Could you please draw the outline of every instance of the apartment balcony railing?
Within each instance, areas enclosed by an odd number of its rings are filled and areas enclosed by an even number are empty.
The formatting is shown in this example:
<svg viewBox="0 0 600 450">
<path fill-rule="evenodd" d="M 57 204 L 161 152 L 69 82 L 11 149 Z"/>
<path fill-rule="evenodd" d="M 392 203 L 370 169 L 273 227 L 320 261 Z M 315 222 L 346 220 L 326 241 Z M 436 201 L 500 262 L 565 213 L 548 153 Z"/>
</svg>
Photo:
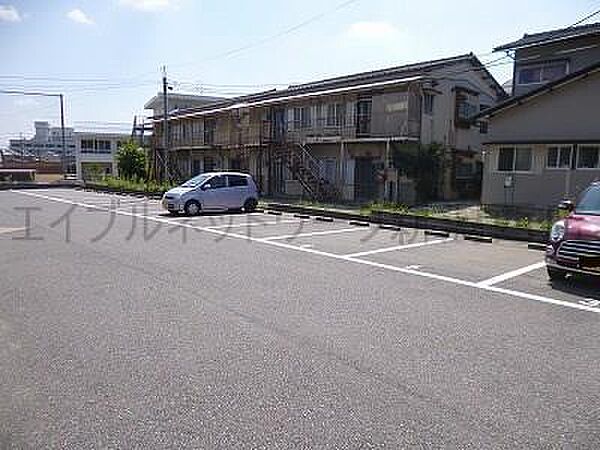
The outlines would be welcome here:
<svg viewBox="0 0 600 450">
<path fill-rule="evenodd" d="M 199 129 L 190 126 L 184 134 L 180 128 L 171 128 L 169 146 L 173 148 L 214 147 L 227 148 L 273 144 L 298 143 L 326 141 L 395 137 L 405 137 L 416 138 L 420 137 L 420 119 L 411 117 L 407 112 L 400 114 L 374 114 L 367 116 L 339 116 L 335 118 L 320 118 L 309 120 L 286 120 L 277 122 L 269 120 L 253 121 L 249 123 L 241 123 L 240 118 L 221 119 L 212 123 L 211 129 Z M 162 134 L 159 127 L 153 135 L 154 144 L 160 148 L 162 144 Z"/>
</svg>

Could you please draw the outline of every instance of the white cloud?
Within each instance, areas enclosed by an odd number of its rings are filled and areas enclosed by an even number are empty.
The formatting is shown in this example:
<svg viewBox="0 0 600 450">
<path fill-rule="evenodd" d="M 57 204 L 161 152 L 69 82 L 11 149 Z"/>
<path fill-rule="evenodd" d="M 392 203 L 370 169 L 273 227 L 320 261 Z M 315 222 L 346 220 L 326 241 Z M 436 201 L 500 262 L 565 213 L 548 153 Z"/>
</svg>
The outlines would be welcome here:
<svg viewBox="0 0 600 450">
<path fill-rule="evenodd" d="M 365 22 L 358 22 L 351 25 L 345 30 L 344 36 L 351 39 L 366 41 L 378 41 L 396 38 L 400 33 L 398 29 L 388 22 L 363 21 Z"/>
<path fill-rule="evenodd" d="M 13 22 L 21 22 L 22 18 L 18 11 L 14 6 L 10 5 L 0 5 L 0 21 Z"/>
<path fill-rule="evenodd" d="M 94 21 L 89 17 L 80 9 L 76 9 L 78 8 L 72 10 L 67 13 L 67 17 L 71 20 L 77 23 L 87 25 L 93 25 Z"/>
<path fill-rule="evenodd" d="M 127 7 L 137 10 L 149 12 L 153 12 L 160 11 L 172 8 L 176 6 L 177 0 L 119 0 L 120 4 Z"/>
</svg>

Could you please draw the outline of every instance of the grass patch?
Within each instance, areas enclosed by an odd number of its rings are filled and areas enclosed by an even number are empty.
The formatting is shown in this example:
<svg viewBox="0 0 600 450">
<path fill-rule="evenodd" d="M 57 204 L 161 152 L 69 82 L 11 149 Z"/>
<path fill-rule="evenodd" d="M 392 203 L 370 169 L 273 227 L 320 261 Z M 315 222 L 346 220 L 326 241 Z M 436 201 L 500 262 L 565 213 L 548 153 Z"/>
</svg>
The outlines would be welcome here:
<svg viewBox="0 0 600 450">
<path fill-rule="evenodd" d="M 110 177 L 106 177 L 105 179 L 93 182 L 93 184 L 113 189 L 134 192 L 142 192 L 156 194 L 161 194 L 176 186 L 176 183 L 159 183 L 152 181 L 125 179 Z"/>
</svg>

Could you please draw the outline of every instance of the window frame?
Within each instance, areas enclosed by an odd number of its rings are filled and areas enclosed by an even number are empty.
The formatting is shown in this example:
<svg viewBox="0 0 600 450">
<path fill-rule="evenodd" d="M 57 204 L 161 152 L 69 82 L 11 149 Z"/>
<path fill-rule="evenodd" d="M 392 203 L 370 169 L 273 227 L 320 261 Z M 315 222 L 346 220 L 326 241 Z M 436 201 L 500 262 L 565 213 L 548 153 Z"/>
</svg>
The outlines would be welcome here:
<svg viewBox="0 0 600 450">
<path fill-rule="evenodd" d="M 240 175 L 226 175 L 227 179 L 227 186 L 233 188 L 245 188 L 249 185 L 247 177 Z M 233 185 L 232 180 L 237 180 L 235 179 L 245 182 L 242 184 L 234 184 Z"/>
<path fill-rule="evenodd" d="M 497 152 L 494 170 L 494 172 L 505 174 L 507 173 L 524 174 L 531 174 L 535 172 L 535 164 L 534 149 L 532 146 L 524 145 L 508 145 L 504 146 L 498 147 Z M 530 170 L 516 170 L 517 162 L 517 152 L 520 150 L 530 150 Z M 499 170 L 500 156 L 500 152 L 504 149 L 512 149 L 513 154 L 512 163 L 512 170 Z"/>
<path fill-rule="evenodd" d="M 216 190 L 228 188 L 228 180 L 226 175 L 214 175 L 206 181 L 203 185 L 206 184 L 210 184 L 211 186 L 210 190 Z M 223 179 L 224 183 L 223 185 L 216 187 L 214 186 L 213 181 L 218 179 Z"/>
<path fill-rule="evenodd" d="M 548 170 L 561 170 L 559 171 L 570 170 L 572 166 L 574 146 L 570 144 L 560 144 L 556 145 L 550 145 L 546 146 L 546 161 L 545 168 Z M 549 154 L 551 149 L 557 149 L 557 166 L 549 166 Z M 564 167 L 560 166 L 561 157 L 563 150 L 567 149 L 569 150 L 569 162 L 568 166 Z"/>
<path fill-rule="evenodd" d="M 548 83 L 560 78 L 560 77 L 550 80 L 544 79 L 544 69 L 548 67 L 553 65 L 564 64 L 565 70 L 563 77 L 569 74 L 569 60 L 549 60 L 551 61 L 546 61 L 529 64 L 525 64 L 518 67 L 516 85 L 521 86 L 540 85 Z M 527 82 L 521 82 L 521 74 L 523 70 L 529 70 L 538 68 L 540 72 L 539 81 Z"/>
<path fill-rule="evenodd" d="M 331 128 L 340 128 L 346 126 L 345 114 L 346 116 L 346 106 L 344 102 L 340 101 L 341 102 L 333 102 L 327 104 L 326 118 L 326 127 Z"/>
<path fill-rule="evenodd" d="M 423 98 L 423 112 L 425 115 L 432 116 L 434 115 L 435 103 L 435 95 L 431 93 L 425 92 L 424 91 Z"/>
<path fill-rule="evenodd" d="M 600 144 L 583 144 L 578 146 L 577 153 L 576 170 L 583 170 L 585 171 L 590 170 L 594 170 L 596 171 L 600 170 Z M 582 167 L 580 166 L 582 150 L 588 148 L 595 148 L 597 154 L 596 163 L 596 167 Z"/>
</svg>

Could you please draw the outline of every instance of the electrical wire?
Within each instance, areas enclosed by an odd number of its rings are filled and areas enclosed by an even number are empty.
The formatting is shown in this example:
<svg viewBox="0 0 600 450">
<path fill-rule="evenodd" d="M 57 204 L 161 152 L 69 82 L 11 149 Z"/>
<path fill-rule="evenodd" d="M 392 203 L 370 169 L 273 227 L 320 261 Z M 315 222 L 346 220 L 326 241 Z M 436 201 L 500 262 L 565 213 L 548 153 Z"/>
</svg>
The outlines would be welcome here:
<svg viewBox="0 0 600 450">
<path fill-rule="evenodd" d="M 588 20 L 593 17 L 599 14 L 600 14 L 600 9 L 599 9 L 595 11 L 586 16 L 569 26 L 568 28 L 572 28 L 577 26 Z"/>
</svg>

